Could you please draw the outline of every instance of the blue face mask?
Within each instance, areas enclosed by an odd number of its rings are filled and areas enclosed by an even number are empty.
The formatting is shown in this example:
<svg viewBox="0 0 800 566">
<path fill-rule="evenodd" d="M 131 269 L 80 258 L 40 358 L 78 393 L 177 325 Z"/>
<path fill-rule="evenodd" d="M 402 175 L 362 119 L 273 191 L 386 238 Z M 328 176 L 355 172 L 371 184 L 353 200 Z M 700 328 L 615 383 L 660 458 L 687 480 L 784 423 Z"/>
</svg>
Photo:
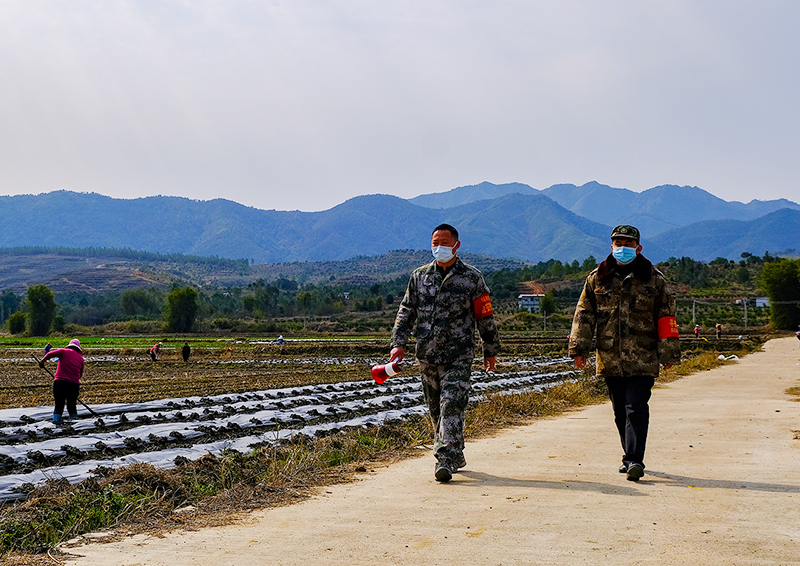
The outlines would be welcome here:
<svg viewBox="0 0 800 566">
<path fill-rule="evenodd" d="M 629 263 L 634 260 L 637 254 L 635 248 L 620 246 L 612 246 L 612 254 L 617 262 L 624 265 Z"/>
</svg>

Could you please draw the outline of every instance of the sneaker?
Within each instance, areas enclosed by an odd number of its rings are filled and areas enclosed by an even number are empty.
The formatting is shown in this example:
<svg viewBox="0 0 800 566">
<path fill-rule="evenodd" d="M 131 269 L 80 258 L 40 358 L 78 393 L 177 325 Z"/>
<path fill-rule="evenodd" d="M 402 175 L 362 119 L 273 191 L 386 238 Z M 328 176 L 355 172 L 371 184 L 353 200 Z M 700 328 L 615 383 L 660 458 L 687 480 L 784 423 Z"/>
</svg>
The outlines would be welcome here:
<svg viewBox="0 0 800 566">
<path fill-rule="evenodd" d="M 636 482 L 642 477 L 644 476 L 644 468 L 642 464 L 637 463 L 633 462 L 635 463 L 631 463 L 627 470 L 627 480 Z"/>
<path fill-rule="evenodd" d="M 456 467 L 457 470 L 465 467 L 467 463 L 463 453 L 460 455 L 460 459 L 458 459 Z"/>
<path fill-rule="evenodd" d="M 63 424 L 63 420 L 62 415 L 54 414 L 53 413 L 53 417 L 52 421 L 55 426 L 60 426 Z"/>
<path fill-rule="evenodd" d="M 619 473 L 627 473 L 628 469 L 628 465 L 624 463 L 619 467 Z"/>
<path fill-rule="evenodd" d="M 70 414 L 69 416 L 69 420 L 74 421 L 79 419 L 79 418 L 78 414 Z"/>
<path fill-rule="evenodd" d="M 435 480 L 444 483 L 449 482 L 452 478 L 452 473 L 450 469 L 445 464 L 437 463 L 435 470 Z"/>
</svg>

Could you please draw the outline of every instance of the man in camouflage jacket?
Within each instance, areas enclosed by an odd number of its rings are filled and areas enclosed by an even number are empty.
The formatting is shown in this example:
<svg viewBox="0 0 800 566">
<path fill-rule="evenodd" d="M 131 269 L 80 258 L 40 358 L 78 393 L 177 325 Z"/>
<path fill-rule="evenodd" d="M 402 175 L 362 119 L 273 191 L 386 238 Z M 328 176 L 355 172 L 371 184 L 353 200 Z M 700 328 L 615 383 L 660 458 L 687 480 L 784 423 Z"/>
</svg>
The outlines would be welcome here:
<svg viewBox="0 0 800 566">
<path fill-rule="evenodd" d="M 456 470 L 465 465 L 463 431 L 465 410 L 469 400 L 471 368 L 476 345 L 475 332 L 476 325 L 483 343 L 484 366 L 487 371 L 494 369 L 500 344 L 489 297 L 489 290 L 479 270 L 462 262 L 455 254 L 460 245 L 457 229 L 444 223 L 435 229 L 432 236 L 432 250 L 436 260 L 413 271 L 393 327 L 391 359 L 402 360 L 412 332 L 416 338 L 416 353 L 422 377 L 424 395 L 435 427 L 434 451 L 437 461 L 434 475 L 437 481 L 448 482 Z"/>
<path fill-rule="evenodd" d="M 638 228 L 622 224 L 612 231 L 612 253 L 587 278 L 576 308 L 570 336 L 569 353 L 578 368 L 582 369 L 595 341 L 596 345 L 596 373 L 607 382 L 617 427 L 624 452 L 622 465 L 619 470 L 631 481 L 638 481 L 644 474 L 644 455 L 649 422 L 649 399 L 661 363 L 667 368 L 681 360 L 674 298 L 668 292 L 664 276 L 642 255 Z"/>
</svg>

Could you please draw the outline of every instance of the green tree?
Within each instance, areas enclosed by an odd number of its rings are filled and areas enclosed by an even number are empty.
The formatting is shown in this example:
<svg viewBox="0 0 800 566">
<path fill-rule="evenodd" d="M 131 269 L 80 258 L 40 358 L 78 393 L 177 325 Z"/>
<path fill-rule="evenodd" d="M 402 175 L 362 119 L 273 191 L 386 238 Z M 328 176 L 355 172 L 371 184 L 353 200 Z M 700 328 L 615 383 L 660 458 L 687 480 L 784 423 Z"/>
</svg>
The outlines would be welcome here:
<svg viewBox="0 0 800 566">
<path fill-rule="evenodd" d="M 11 289 L 5 289 L 0 295 L 0 324 L 4 324 L 11 315 L 18 310 L 22 302 L 21 298 L 16 295 Z"/>
<path fill-rule="evenodd" d="M 540 307 L 542 313 L 546 315 L 556 312 L 557 304 L 554 291 L 551 289 L 542 297 Z"/>
<path fill-rule="evenodd" d="M 596 258 L 591 254 L 588 258 L 586 258 L 582 264 L 582 269 L 585 271 L 590 271 L 597 267 L 597 263 Z"/>
<path fill-rule="evenodd" d="M 65 331 L 67 322 L 64 316 L 58 314 L 54 317 L 52 326 L 54 331 L 63 333 Z"/>
<path fill-rule="evenodd" d="M 271 315 L 274 316 L 277 311 L 278 299 L 280 295 L 280 289 L 274 285 L 267 286 L 262 278 L 257 280 L 249 286 L 254 291 L 253 302 L 246 302 L 250 307 L 246 309 L 254 314 L 258 318 L 266 317 Z"/>
<path fill-rule="evenodd" d="M 198 301 L 199 293 L 194 289 L 190 287 L 174 290 L 167 296 L 166 315 L 166 323 L 168 331 L 178 333 L 189 332 L 194 325 L 198 309 Z"/>
<path fill-rule="evenodd" d="M 28 327 L 29 331 L 32 336 L 45 336 L 49 334 L 55 315 L 57 307 L 53 293 L 46 285 L 35 285 L 28 288 L 27 294 L 28 320 Z"/>
<path fill-rule="evenodd" d="M 743 266 L 740 266 L 735 275 L 736 280 L 740 283 L 745 283 L 750 280 L 750 274 L 747 268 Z"/>
<path fill-rule="evenodd" d="M 161 309 L 161 300 L 160 294 L 157 290 L 153 289 L 146 291 L 142 289 L 131 289 L 122 293 L 120 297 L 120 306 L 124 314 L 128 316 L 138 316 L 158 313 Z"/>
<path fill-rule="evenodd" d="M 18 311 L 9 316 L 7 326 L 8 324 L 8 329 L 11 334 L 18 334 L 22 333 L 25 329 L 26 325 L 26 314 L 22 312 Z"/>
<path fill-rule="evenodd" d="M 776 329 L 795 330 L 800 323 L 800 260 L 783 259 L 779 262 L 766 263 L 759 274 L 759 283 L 765 290 L 770 301 L 770 319 Z"/>
</svg>

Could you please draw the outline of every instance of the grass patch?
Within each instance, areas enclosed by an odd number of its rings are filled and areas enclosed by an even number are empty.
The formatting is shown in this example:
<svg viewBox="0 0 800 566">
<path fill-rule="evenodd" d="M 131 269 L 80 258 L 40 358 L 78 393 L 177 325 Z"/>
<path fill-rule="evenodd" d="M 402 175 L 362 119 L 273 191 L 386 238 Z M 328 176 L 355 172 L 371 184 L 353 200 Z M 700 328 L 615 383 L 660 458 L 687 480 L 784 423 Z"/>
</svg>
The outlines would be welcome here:
<svg viewBox="0 0 800 566">
<path fill-rule="evenodd" d="M 714 350 L 701 350 L 697 351 L 691 351 L 685 355 L 680 364 L 672 367 L 668 370 L 662 370 L 656 383 L 668 383 L 689 375 L 703 371 L 707 371 L 725 365 L 736 363 L 736 360 L 729 360 L 719 359 L 721 352 Z M 738 348 L 730 351 L 726 351 L 724 355 L 729 356 L 733 354 L 740 358 L 760 349 L 763 343 L 761 340 L 749 340 L 740 343 Z"/>
<path fill-rule="evenodd" d="M 497 393 L 487 396 L 483 402 L 472 405 L 466 414 L 465 437 L 479 437 L 496 432 L 508 427 L 523 424 L 535 418 L 556 415 L 571 408 L 602 402 L 608 399 L 605 383 L 585 371 L 578 380 L 557 384 L 542 392 L 530 392 L 510 394 L 501 394 Z"/>
</svg>

